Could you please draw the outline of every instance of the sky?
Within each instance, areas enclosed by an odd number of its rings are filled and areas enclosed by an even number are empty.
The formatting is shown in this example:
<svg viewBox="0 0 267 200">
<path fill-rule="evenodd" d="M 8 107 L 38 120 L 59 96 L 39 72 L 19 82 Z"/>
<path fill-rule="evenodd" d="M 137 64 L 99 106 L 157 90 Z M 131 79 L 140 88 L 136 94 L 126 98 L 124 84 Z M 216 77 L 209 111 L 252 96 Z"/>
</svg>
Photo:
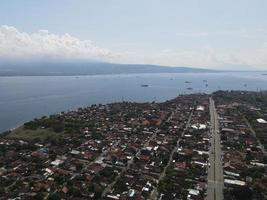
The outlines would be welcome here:
<svg viewBox="0 0 267 200">
<path fill-rule="evenodd" d="M 267 70 L 267 0 L 261 0 L 56 0 L 37 1 L 33 0 L 1 0 L 0 5 L 0 59 L 32 59 L 41 57 L 50 58 L 60 58 L 98 60 L 107 62 L 122 63 L 158 64 L 160 65 L 200 67 L 212 69 L 226 69 Z"/>
</svg>

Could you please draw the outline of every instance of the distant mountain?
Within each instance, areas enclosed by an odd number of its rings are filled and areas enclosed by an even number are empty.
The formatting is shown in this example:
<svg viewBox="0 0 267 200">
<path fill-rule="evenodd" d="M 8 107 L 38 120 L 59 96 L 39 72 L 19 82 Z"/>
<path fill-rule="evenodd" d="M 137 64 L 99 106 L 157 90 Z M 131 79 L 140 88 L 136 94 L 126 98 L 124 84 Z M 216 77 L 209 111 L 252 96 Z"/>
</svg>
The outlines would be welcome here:
<svg viewBox="0 0 267 200">
<path fill-rule="evenodd" d="M 212 70 L 187 67 L 174 67 L 154 65 L 138 64 L 118 64 L 99 62 L 91 62 L 79 61 L 81 62 L 67 61 L 53 62 L 44 60 L 42 61 L 28 62 L 24 61 L 20 62 L 0 62 L 0 76 L 60 76 L 83 75 L 89 75 L 112 74 L 122 74 L 145 73 L 191 73 L 212 72 L 216 72 Z"/>
</svg>

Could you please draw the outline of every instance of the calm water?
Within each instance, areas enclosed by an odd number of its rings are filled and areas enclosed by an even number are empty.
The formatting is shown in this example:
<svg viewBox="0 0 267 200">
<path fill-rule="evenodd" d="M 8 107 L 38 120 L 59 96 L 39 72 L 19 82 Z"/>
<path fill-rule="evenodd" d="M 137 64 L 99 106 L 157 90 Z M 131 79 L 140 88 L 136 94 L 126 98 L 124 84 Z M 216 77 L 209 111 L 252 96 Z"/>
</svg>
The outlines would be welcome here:
<svg viewBox="0 0 267 200">
<path fill-rule="evenodd" d="M 205 92 L 209 93 L 219 89 L 236 90 L 244 89 L 249 90 L 267 90 L 267 76 L 264 76 L 259 73 L 204 73 L 202 74 L 155 74 L 121 75 L 78 76 L 63 77 L 0 77 L 0 132 L 17 126 L 33 118 L 77 108 L 78 107 L 98 103 L 104 103 L 115 102 L 123 100 L 140 102 L 149 101 L 163 101 L 174 97 L 180 94 L 199 92 Z M 151 87 L 140 87 L 141 84 L 147 84 Z M 203 80 L 208 80 L 208 88 L 205 84 Z M 188 86 L 194 90 L 187 90 Z M 184 83 L 188 81 L 193 83 Z M 246 88 L 243 84 L 247 84 Z"/>
</svg>

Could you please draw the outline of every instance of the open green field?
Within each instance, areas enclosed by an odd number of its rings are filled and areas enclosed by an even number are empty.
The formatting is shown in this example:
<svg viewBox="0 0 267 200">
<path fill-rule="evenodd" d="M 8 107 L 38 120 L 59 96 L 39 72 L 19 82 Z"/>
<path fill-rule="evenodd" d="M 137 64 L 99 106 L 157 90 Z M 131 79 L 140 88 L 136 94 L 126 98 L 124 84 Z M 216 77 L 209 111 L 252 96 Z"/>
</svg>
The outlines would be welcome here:
<svg viewBox="0 0 267 200">
<path fill-rule="evenodd" d="M 25 129 L 23 126 L 16 129 L 15 129 L 9 134 L 5 137 L 10 138 L 16 139 L 31 140 L 37 139 L 44 140 L 48 138 L 51 139 L 55 138 L 54 139 L 62 137 L 64 133 L 63 132 L 59 133 L 57 133 L 49 129 L 37 129 L 35 130 Z"/>
</svg>

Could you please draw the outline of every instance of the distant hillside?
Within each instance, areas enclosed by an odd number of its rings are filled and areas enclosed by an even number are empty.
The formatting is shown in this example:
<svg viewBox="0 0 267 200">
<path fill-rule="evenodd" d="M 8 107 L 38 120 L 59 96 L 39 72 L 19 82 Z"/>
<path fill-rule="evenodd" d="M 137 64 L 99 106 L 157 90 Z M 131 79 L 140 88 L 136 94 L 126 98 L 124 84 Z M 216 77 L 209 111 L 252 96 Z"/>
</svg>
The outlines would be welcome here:
<svg viewBox="0 0 267 200">
<path fill-rule="evenodd" d="M 9 63 L 11 62 L 0 63 L 0 76 L 54 76 L 59 75 L 63 76 L 80 75 L 88 75 L 111 74 L 122 74 L 145 73 L 191 73 L 212 72 L 216 72 L 212 70 L 194 68 L 188 67 L 173 67 L 153 65 L 137 64 L 118 64 L 95 62 L 48 62 L 44 61 L 42 62 L 15 62 Z"/>
</svg>

